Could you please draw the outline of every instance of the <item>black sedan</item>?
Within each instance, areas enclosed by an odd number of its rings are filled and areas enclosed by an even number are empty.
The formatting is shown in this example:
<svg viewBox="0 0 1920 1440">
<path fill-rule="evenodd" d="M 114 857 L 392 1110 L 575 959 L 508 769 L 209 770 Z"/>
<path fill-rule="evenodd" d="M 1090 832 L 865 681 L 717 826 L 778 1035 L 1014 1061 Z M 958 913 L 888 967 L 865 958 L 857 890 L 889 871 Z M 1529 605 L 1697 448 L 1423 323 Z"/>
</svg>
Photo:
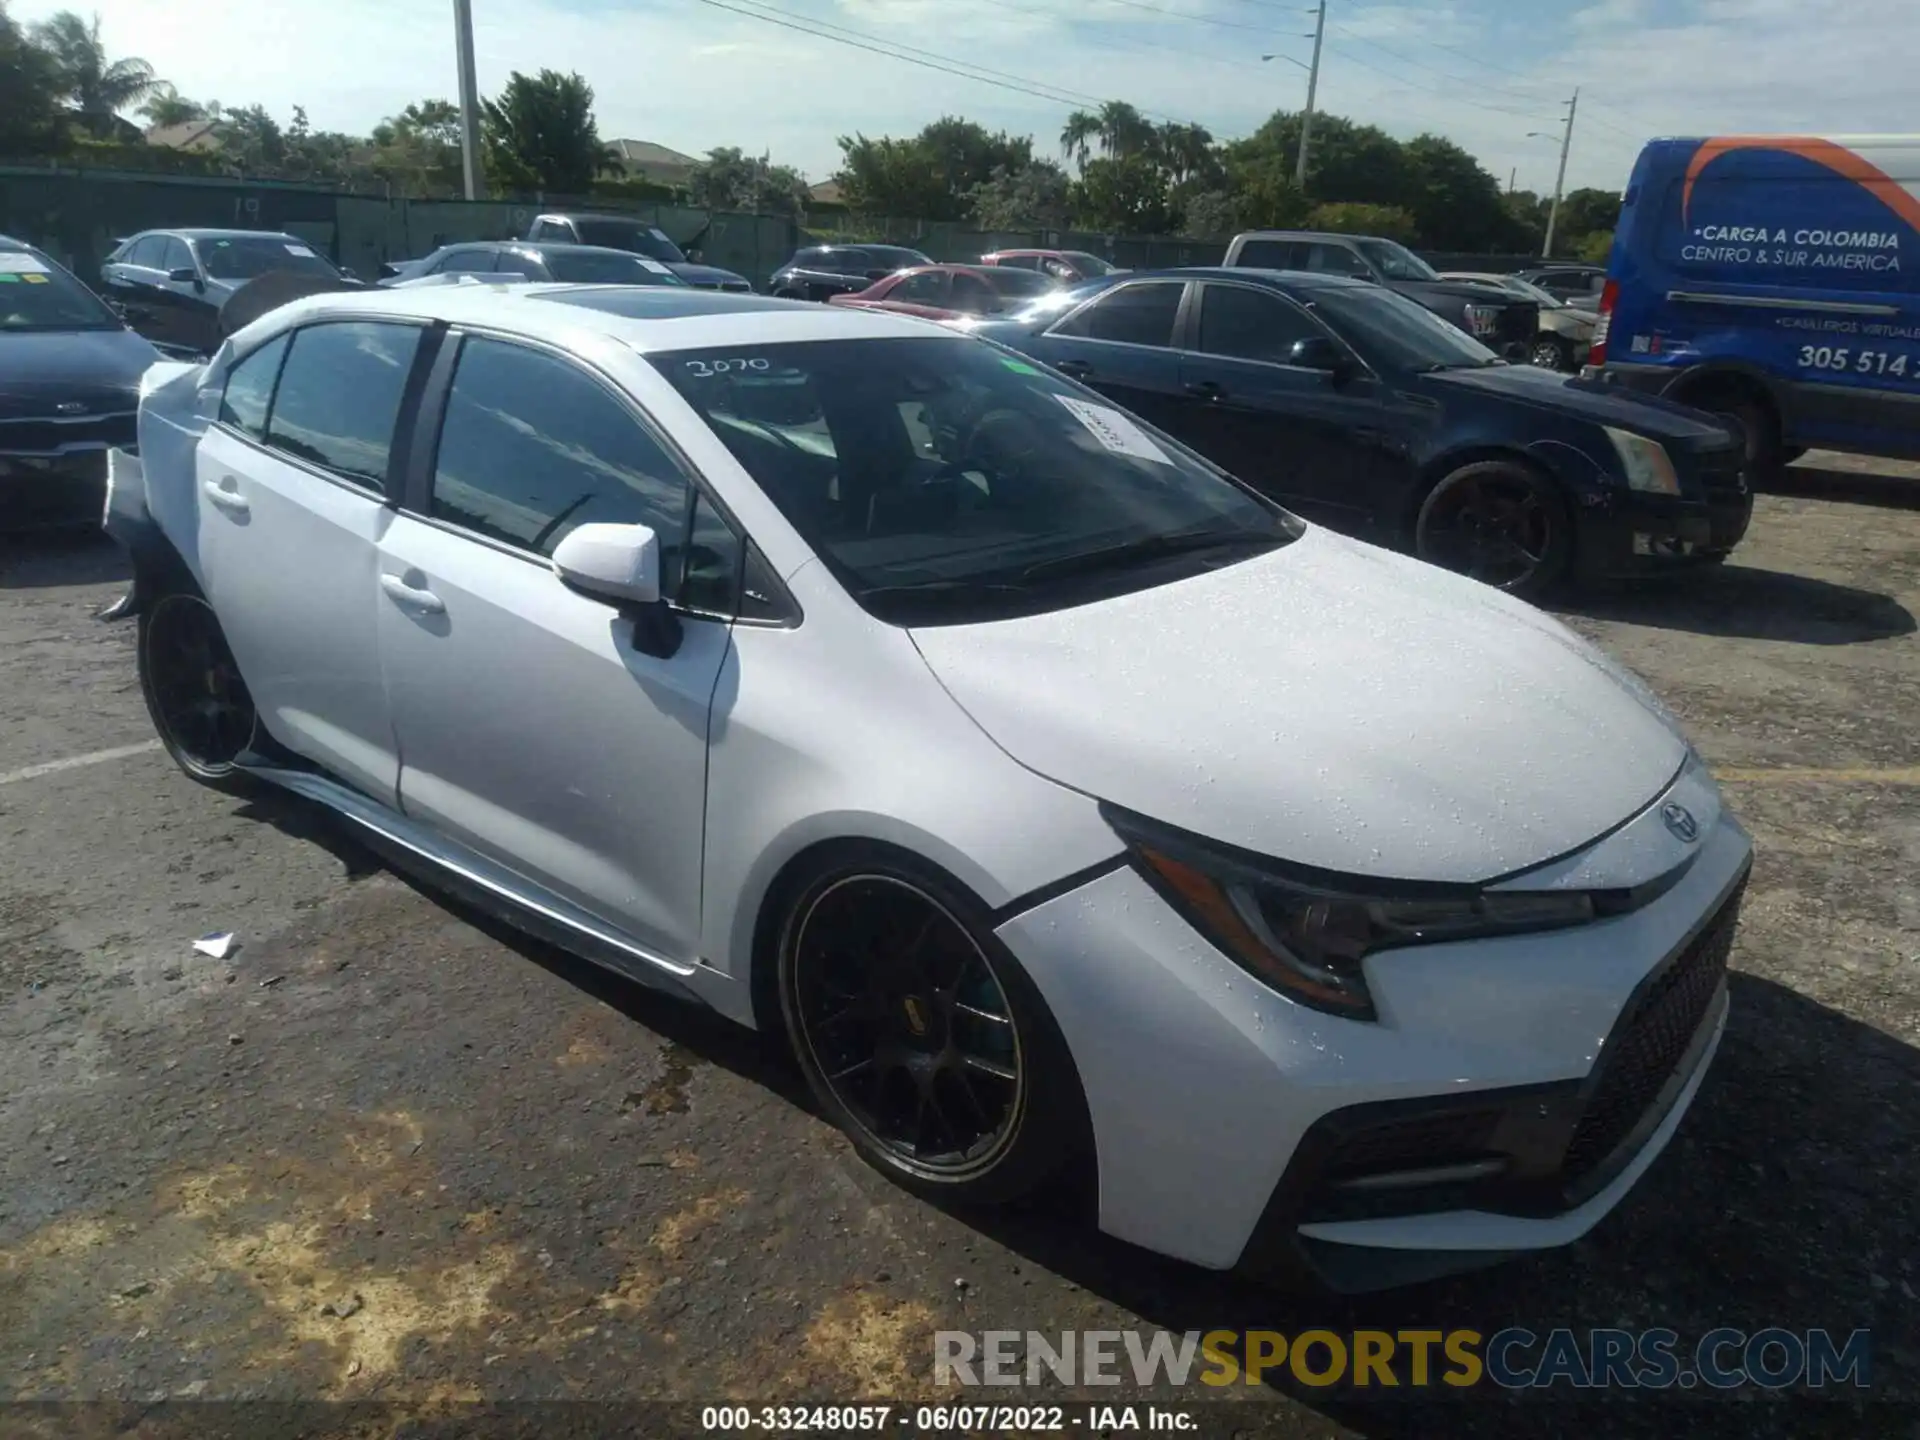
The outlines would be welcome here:
<svg viewBox="0 0 1920 1440">
<path fill-rule="evenodd" d="M 769 278 L 768 293 L 785 298 L 824 301 L 835 294 L 855 294 L 901 270 L 928 266 L 936 263 L 921 252 L 905 247 L 880 244 L 819 245 L 801 248 Z"/>
<path fill-rule="evenodd" d="M 1198 268 L 1113 277 L 1050 297 L 1011 319 L 967 324 L 971 332 L 1010 346 L 1086 383 L 1240 478 L 1311 518 L 1517 592 L 1536 595 L 1566 574 L 1590 576 L 1642 568 L 1653 557 L 1722 559 L 1743 537 L 1752 513 L 1740 442 L 1726 426 L 1700 412 L 1503 360 L 1418 304 L 1377 285 L 1330 275 Z"/>
<path fill-rule="evenodd" d="M 195 358 L 213 353 L 224 336 L 219 314 L 226 301 L 245 283 L 270 273 L 294 273 L 346 284 L 355 283 L 309 243 L 290 233 L 215 229 L 178 229 L 141 232 L 121 242 L 107 257 L 101 268 L 101 290 L 132 328 L 168 352 Z"/>
<path fill-rule="evenodd" d="M 0 532 L 59 526 L 97 526 L 102 519 L 108 447 L 134 445 L 139 378 L 161 356 L 151 344 L 129 331 L 90 290 L 42 251 L 0 236 Z"/>
<path fill-rule="evenodd" d="M 620 249 L 554 242 L 507 241 L 458 243 L 444 246 L 420 260 L 391 262 L 382 266 L 378 283 L 389 286 L 439 275 L 470 274 L 502 280 L 554 281 L 572 283 L 687 286 L 667 263 Z"/>
</svg>

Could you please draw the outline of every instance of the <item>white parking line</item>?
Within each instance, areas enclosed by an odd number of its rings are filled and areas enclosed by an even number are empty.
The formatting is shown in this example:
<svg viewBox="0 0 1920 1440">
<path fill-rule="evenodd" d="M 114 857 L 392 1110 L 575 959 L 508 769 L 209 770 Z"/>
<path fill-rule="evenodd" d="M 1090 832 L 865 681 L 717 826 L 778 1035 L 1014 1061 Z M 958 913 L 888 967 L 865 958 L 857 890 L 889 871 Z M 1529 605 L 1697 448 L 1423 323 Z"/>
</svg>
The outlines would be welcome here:
<svg viewBox="0 0 1920 1440">
<path fill-rule="evenodd" d="M 135 744 L 97 751 L 86 754 L 42 763 L 0 774 L 0 787 L 31 780 L 68 770 L 100 764 L 160 750 L 162 744 L 156 739 Z"/>
</svg>

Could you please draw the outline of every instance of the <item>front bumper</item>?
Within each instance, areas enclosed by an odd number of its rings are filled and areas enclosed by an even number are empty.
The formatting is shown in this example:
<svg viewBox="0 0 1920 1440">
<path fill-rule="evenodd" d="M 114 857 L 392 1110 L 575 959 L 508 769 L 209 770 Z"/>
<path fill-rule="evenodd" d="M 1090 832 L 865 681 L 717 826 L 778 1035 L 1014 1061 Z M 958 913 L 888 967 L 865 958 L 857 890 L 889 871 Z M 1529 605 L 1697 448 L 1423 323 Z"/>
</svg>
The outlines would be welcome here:
<svg viewBox="0 0 1920 1440">
<path fill-rule="evenodd" d="M 102 523 L 107 487 L 107 450 L 96 448 L 49 456 L 0 455 L 0 533 L 97 526 Z"/>
<path fill-rule="evenodd" d="M 1560 882 L 1603 889 L 1654 862 L 1664 803 L 1677 794 L 1701 821 L 1700 837 L 1672 888 L 1637 910 L 1572 930 L 1381 952 L 1366 965 L 1380 1020 L 1363 1024 L 1302 1008 L 1259 984 L 1186 925 L 1132 869 L 1120 869 L 1006 922 L 999 932 L 1038 985 L 1074 1054 L 1092 1121 L 1098 1162 L 1100 1228 L 1122 1239 L 1214 1269 L 1312 1268 L 1338 1288 L 1372 1288 L 1572 1242 L 1615 1206 L 1671 1138 L 1711 1058 L 1725 1014 L 1724 947 L 1715 955 L 1695 942 L 1729 940 L 1752 848 L 1703 775 L 1691 769 L 1620 831 L 1554 870 Z M 1686 971 L 1685 1006 L 1635 1019 L 1663 972 Z M 1426 1122 L 1375 1135 L 1371 1162 L 1341 1142 L 1390 1112 Z M 1339 1187 L 1382 1166 L 1404 1178 L 1387 1187 Z M 1437 1171 L 1418 1184 L 1405 1183 L 1406 1171 Z M 1614 1062 L 1646 1052 L 1629 1073 Z"/>
<path fill-rule="evenodd" d="M 1576 569 L 1585 579 L 1628 574 L 1680 560 L 1727 555 L 1742 541 L 1752 521 L 1753 495 L 1744 474 L 1740 452 L 1702 456 L 1676 455 L 1688 493 L 1676 497 L 1633 491 L 1613 485 L 1583 495 L 1576 531 Z"/>
</svg>

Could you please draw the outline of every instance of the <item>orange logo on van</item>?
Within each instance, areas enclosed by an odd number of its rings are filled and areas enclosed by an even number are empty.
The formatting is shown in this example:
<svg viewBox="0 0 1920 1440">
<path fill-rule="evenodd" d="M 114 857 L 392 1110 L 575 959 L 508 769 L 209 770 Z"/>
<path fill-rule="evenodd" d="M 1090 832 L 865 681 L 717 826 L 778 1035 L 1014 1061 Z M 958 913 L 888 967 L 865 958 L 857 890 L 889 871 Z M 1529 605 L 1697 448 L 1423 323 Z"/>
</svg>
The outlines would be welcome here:
<svg viewBox="0 0 1920 1440">
<path fill-rule="evenodd" d="M 1720 156 L 1737 150 L 1762 149 L 1797 155 L 1821 165 L 1869 190 L 1914 229 L 1920 230 L 1920 199 L 1864 157 L 1828 139 L 1806 136 L 1722 136 L 1704 141 L 1690 163 L 1683 187 L 1683 224 L 1686 219 L 1695 183 L 1704 169 Z"/>
</svg>

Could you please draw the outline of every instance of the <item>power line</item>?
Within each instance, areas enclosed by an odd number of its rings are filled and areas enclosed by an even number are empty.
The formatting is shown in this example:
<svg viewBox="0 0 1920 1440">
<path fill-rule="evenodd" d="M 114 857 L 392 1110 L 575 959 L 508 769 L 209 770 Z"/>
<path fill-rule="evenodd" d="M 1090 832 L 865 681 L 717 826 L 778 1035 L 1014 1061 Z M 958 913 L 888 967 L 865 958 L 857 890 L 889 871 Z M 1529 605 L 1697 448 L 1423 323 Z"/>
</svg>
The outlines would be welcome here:
<svg viewBox="0 0 1920 1440">
<path fill-rule="evenodd" d="M 1097 38 L 1082 34 L 1076 37 L 1078 42 L 1108 49 L 1125 49 L 1138 53 L 1157 55 L 1176 54 L 1242 69 L 1254 70 L 1259 68 L 1257 62 L 1241 61 L 1200 50 L 1171 46 L 1162 41 L 1144 42 L 1126 42 L 1117 37 Z M 994 7 L 1025 16 L 1043 15 L 1073 24 L 1080 18 L 1057 11 L 1041 9 L 1029 3 L 1020 3 L 1016 0 L 984 0 Z"/>
</svg>

